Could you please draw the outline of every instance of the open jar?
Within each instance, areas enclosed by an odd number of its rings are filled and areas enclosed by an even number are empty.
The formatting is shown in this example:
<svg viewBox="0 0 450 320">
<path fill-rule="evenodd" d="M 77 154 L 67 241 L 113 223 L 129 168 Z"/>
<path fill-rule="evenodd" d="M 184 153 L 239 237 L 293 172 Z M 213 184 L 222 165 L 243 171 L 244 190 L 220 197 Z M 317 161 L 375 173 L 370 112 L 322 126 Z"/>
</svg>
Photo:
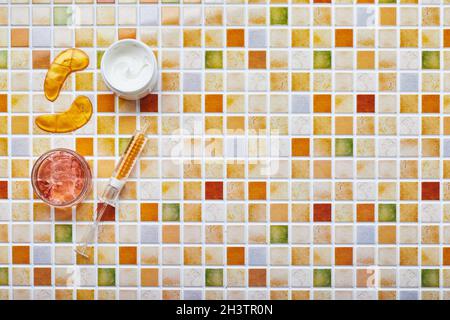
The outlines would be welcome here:
<svg viewBox="0 0 450 320">
<path fill-rule="evenodd" d="M 31 175 L 32 185 L 35 194 L 43 201 L 53 207 L 70 207 L 76 205 L 85 199 L 92 186 L 92 175 L 89 165 L 84 157 L 72 150 L 61 148 L 57 148 L 49 151 L 41 155 L 34 164 Z"/>
</svg>

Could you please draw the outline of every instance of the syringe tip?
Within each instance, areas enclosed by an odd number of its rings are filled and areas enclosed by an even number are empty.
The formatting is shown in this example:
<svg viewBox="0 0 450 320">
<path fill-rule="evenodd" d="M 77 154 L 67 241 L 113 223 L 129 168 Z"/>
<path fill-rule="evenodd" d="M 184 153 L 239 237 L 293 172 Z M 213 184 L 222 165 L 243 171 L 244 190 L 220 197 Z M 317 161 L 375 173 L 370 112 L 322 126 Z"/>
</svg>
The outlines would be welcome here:
<svg viewBox="0 0 450 320">
<path fill-rule="evenodd" d="M 142 134 L 146 134 L 150 126 L 150 122 L 148 120 L 144 120 L 141 126 L 141 129 L 139 130 Z"/>
</svg>

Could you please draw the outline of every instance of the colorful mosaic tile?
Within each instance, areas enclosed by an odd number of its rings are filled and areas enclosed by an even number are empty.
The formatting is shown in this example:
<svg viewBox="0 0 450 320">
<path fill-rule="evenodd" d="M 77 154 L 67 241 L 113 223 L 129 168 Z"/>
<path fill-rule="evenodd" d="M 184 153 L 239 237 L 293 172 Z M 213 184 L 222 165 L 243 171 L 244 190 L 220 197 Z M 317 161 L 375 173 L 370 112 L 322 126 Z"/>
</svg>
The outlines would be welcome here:
<svg viewBox="0 0 450 320">
<path fill-rule="evenodd" d="M 450 1 L 367 0 L 217 1 L 139 0 L 46 1 L 1 1 L 0 15 L 0 299 L 405 299 L 450 299 L 450 138 L 450 7 Z M 93 190 L 80 206 L 65 210 L 51 209 L 33 195 L 29 177 L 34 162 L 43 152 L 59 147 L 70 148 L 85 156 L 94 174 Z M 138 101 L 127 101 L 114 96 L 107 88 L 99 71 L 104 51 L 118 39 L 135 38 L 147 44 L 156 55 L 161 72 L 157 91 Z M 119 206 L 107 210 L 89 259 L 77 256 L 73 250 L 94 218 L 95 196 L 102 191 L 133 131 L 145 121 L 152 123 L 148 143 L 121 196 Z M 38 114 L 64 111 L 79 93 L 90 97 L 95 111 L 88 124 L 72 134 L 46 134 L 33 123 Z M 58 99 L 52 103 L 45 99 L 42 86 L 48 66 L 58 53 L 68 47 L 79 47 L 91 57 L 88 69 L 69 76 Z"/>
</svg>

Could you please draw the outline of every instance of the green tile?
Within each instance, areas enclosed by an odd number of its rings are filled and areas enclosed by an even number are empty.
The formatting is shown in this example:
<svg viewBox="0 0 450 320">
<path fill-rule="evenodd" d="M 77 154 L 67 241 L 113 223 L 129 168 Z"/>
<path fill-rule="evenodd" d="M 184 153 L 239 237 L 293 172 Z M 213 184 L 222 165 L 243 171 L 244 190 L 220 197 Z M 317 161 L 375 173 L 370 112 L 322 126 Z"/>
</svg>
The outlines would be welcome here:
<svg viewBox="0 0 450 320">
<path fill-rule="evenodd" d="M 205 280 L 206 286 L 211 287 L 222 287 L 223 285 L 223 269 L 206 269 L 205 274 Z"/>
<path fill-rule="evenodd" d="M 398 0 L 379 0 L 379 4 L 395 4 L 397 1 Z"/>
<path fill-rule="evenodd" d="M 166 204 L 162 204 L 162 215 L 163 221 L 180 221 L 180 204 L 174 203 L 170 203 Z"/>
<path fill-rule="evenodd" d="M 439 51 L 423 51 L 422 54 L 422 69 L 440 69 L 440 55 Z"/>
<path fill-rule="evenodd" d="M 336 138 L 335 143 L 335 156 L 353 156 L 353 139 L 351 138 Z"/>
<path fill-rule="evenodd" d="M 4 286 L 9 285 L 9 281 L 8 268 L 0 268 L 0 286 Z"/>
<path fill-rule="evenodd" d="M 273 243 L 284 243 L 284 244 L 288 243 L 288 226 L 284 226 L 277 225 L 275 226 L 271 226 L 270 229 L 270 242 Z"/>
<path fill-rule="evenodd" d="M 331 56 L 331 51 L 314 51 L 314 69 L 331 69 L 331 63 L 332 59 Z"/>
<path fill-rule="evenodd" d="M 97 51 L 97 69 L 101 69 L 101 63 L 103 56 L 105 52 L 106 51 Z"/>
<path fill-rule="evenodd" d="M 270 24 L 273 25 L 287 25 L 288 23 L 288 8 L 286 7 L 274 7 L 270 8 Z"/>
<path fill-rule="evenodd" d="M 314 287 L 331 287 L 331 269 L 314 269 L 313 274 L 313 281 Z"/>
<path fill-rule="evenodd" d="M 396 220 L 396 205 L 394 204 L 379 204 L 378 209 L 378 218 L 380 222 L 395 222 Z"/>
<path fill-rule="evenodd" d="M 55 242 L 60 243 L 71 243 L 72 241 L 72 225 L 61 225 L 57 224 L 59 225 L 55 225 Z"/>
<path fill-rule="evenodd" d="M 222 69 L 223 67 L 223 56 L 222 51 L 206 51 L 205 54 L 205 60 L 206 68 L 209 69 Z"/>
<path fill-rule="evenodd" d="M 422 287 L 439 287 L 439 282 L 440 284 L 439 277 L 439 269 L 422 269 L 421 274 L 421 279 Z"/>
<path fill-rule="evenodd" d="M 119 138 L 119 154 L 122 155 L 125 151 L 131 139 L 132 138 Z"/>
<path fill-rule="evenodd" d="M 53 21 L 54 25 L 58 26 L 71 25 L 72 23 L 72 9 L 69 7 L 54 7 L 53 14 Z"/>
<path fill-rule="evenodd" d="M 115 268 L 99 268 L 98 271 L 98 286 L 115 286 Z"/>
<path fill-rule="evenodd" d="M 6 50 L 2 50 L 1 52 L 0 50 L 0 69 L 7 69 L 8 67 L 8 54 Z"/>
</svg>

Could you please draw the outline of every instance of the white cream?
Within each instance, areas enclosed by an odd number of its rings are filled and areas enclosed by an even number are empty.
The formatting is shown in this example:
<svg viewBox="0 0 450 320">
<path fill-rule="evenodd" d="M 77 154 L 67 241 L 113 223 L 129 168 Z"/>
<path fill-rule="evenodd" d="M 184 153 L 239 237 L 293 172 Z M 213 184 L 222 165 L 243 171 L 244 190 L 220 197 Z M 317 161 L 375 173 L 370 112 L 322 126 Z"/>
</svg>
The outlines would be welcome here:
<svg viewBox="0 0 450 320">
<path fill-rule="evenodd" d="M 156 71 L 156 60 L 151 50 L 146 45 L 139 41 L 126 39 L 118 42 L 112 45 L 105 53 L 102 60 L 101 67 L 105 82 L 110 88 L 120 96 L 131 99 L 137 99 L 149 93 L 155 85 L 157 76 Z"/>
</svg>

